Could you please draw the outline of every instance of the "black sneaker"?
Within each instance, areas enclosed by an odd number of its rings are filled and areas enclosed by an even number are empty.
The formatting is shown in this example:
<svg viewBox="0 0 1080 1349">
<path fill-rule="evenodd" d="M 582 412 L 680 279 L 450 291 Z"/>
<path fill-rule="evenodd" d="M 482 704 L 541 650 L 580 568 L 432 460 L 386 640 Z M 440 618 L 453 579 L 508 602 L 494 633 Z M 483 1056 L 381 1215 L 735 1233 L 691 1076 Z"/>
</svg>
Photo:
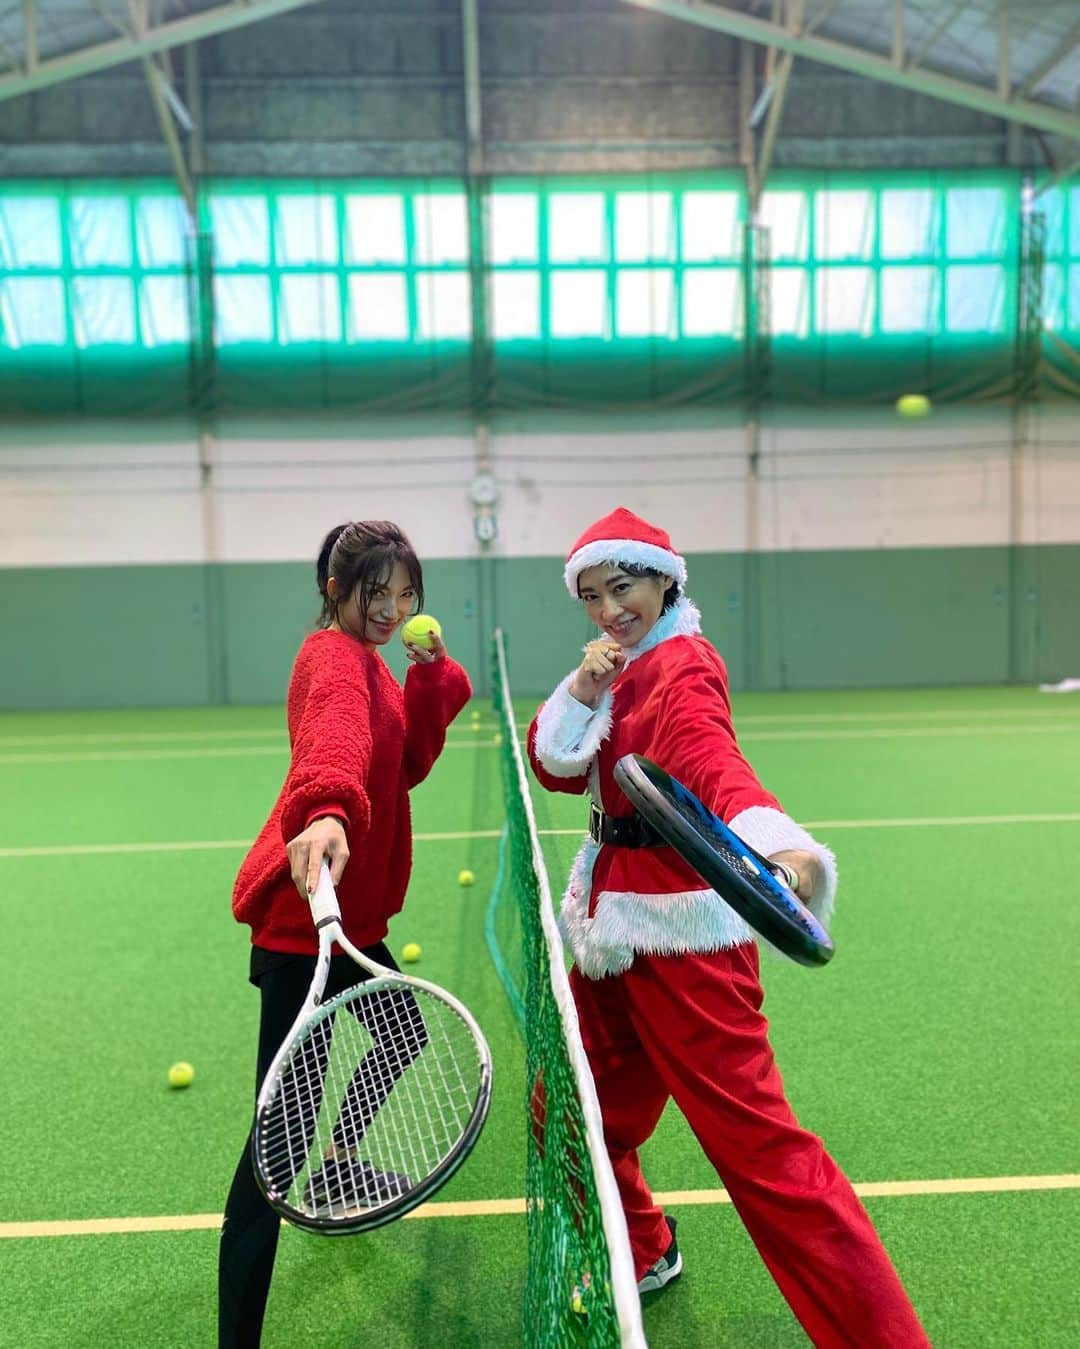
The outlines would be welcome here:
<svg viewBox="0 0 1080 1349">
<path fill-rule="evenodd" d="M 661 1289 L 680 1275 L 684 1266 L 677 1246 L 676 1235 L 677 1220 L 665 1215 L 665 1220 L 671 1236 L 671 1242 L 666 1252 L 645 1274 L 637 1283 L 639 1293 L 655 1292 Z"/>
<path fill-rule="evenodd" d="M 379 1170 L 369 1163 L 352 1159 L 327 1158 L 320 1169 L 311 1175 L 304 1189 L 304 1205 L 317 1213 L 321 1211 L 331 1213 L 336 1211 L 375 1208 L 398 1199 L 414 1187 L 411 1178 L 401 1173 Z"/>
</svg>

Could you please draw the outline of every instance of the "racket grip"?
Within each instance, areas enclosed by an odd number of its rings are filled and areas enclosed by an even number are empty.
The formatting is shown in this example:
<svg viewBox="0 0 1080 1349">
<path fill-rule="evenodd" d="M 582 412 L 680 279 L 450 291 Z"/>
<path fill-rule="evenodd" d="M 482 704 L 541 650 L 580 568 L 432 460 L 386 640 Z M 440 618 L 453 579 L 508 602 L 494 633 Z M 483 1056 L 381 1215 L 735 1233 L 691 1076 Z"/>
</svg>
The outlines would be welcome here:
<svg viewBox="0 0 1080 1349">
<path fill-rule="evenodd" d="M 314 922 L 317 928 L 321 926 L 328 920 L 340 921 L 340 910 L 328 865 L 324 860 L 320 869 L 319 881 L 315 891 L 308 896 Z"/>
</svg>

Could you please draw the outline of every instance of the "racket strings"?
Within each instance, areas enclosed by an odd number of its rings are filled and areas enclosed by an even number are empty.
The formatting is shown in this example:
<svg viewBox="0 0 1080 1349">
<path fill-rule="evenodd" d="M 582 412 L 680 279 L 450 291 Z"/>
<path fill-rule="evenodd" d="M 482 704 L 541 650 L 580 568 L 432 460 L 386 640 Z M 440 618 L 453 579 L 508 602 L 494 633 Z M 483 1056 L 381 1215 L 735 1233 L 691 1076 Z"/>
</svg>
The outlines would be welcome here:
<svg viewBox="0 0 1080 1349">
<path fill-rule="evenodd" d="M 447 1002 L 424 991 L 368 984 L 336 999 L 303 1031 L 281 1069 L 277 1091 L 264 1113 L 259 1130 L 260 1165 L 277 1196 L 308 1216 L 334 1217 L 393 1204 L 430 1175 L 461 1141 L 476 1111 L 486 1068 L 469 1026 Z"/>
</svg>

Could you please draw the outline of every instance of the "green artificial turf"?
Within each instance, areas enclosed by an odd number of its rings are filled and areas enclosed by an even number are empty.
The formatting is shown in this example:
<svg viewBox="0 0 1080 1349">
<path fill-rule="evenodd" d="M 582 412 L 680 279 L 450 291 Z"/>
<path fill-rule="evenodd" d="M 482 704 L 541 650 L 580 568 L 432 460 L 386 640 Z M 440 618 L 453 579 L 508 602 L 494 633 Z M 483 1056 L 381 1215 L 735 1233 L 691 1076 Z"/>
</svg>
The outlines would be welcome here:
<svg viewBox="0 0 1080 1349">
<path fill-rule="evenodd" d="M 934 826 L 859 822 L 995 815 L 1080 814 L 1080 704 L 1019 688 L 740 696 L 734 708 L 744 748 L 765 784 L 837 851 L 841 874 L 834 963 L 818 971 L 762 960 L 773 1039 L 792 1102 L 856 1182 L 1073 1173 L 1080 1088 L 1075 1033 L 1080 1007 L 1074 960 L 1080 925 L 1071 883 L 1080 850 L 1080 821 Z M 237 865 L 277 792 L 287 758 L 279 708 L 0 715 L 0 871 L 7 937 L 0 1144 L 9 1162 L 0 1222 L 219 1213 L 250 1117 L 258 1005 L 246 977 L 247 933 L 232 921 L 228 898 Z M 334 1242 L 286 1231 L 271 1299 L 266 1346 L 518 1345 L 526 1243 L 520 1216 L 411 1219 L 365 1237 Z M 495 1101 L 481 1144 L 439 1200 L 520 1198 L 525 1147 L 521 1042 L 483 941 L 485 910 L 498 865 L 495 837 L 423 840 L 426 833 L 491 834 L 503 821 L 491 707 L 480 702 L 479 730 L 464 712 L 432 777 L 414 793 L 414 876 L 405 910 L 393 923 L 390 944 L 422 943 L 421 973 L 452 988 L 471 1006 L 490 1038 L 496 1063 Z M 1075 1191 L 874 1198 L 867 1203 L 939 1349 L 1072 1345 L 1080 1319 L 1069 1247 L 1080 1201 Z M 210 1346 L 213 1342 L 215 1231 L 7 1239 L 0 1246 L 0 1345 Z M 644 1309 L 653 1346 L 786 1346 L 806 1343 L 728 1204 L 679 1206 L 687 1275 Z M 682 1119 L 670 1108 L 643 1154 L 647 1175 L 659 1191 L 713 1188 L 718 1182 Z M 583 801 L 534 792 L 541 830 L 581 830 Z M 574 835 L 546 834 L 543 843 L 557 897 L 578 841 Z M 186 851 L 64 852 L 65 847 L 197 841 L 229 846 Z M 190 1059 L 198 1076 L 189 1091 L 169 1092 L 164 1073 L 175 1059 Z M 458 886 L 461 867 L 475 871 L 475 886 Z"/>
</svg>

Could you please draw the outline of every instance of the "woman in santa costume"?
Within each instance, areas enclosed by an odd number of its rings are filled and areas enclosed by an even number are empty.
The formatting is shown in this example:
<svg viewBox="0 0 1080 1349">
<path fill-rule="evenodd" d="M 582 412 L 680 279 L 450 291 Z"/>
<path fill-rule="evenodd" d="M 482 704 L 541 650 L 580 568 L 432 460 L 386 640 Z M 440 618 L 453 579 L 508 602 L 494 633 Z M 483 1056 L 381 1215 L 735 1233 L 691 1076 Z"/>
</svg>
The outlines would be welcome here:
<svg viewBox="0 0 1080 1349">
<path fill-rule="evenodd" d="M 656 1206 L 640 1169 L 637 1151 L 652 1134 L 669 1097 L 675 1100 L 711 1161 L 777 1284 L 815 1345 L 868 1349 L 916 1349 L 929 1341 L 865 1210 L 818 1137 L 800 1128 L 788 1103 L 769 1043 L 753 932 L 670 847 L 660 845 L 614 782 L 613 769 L 621 755 L 641 753 L 680 780 L 750 845 L 784 867 L 791 887 L 824 922 L 831 913 L 836 885 L 834 856 L 786 814 L 777 799 L 762 787 L 735 740 L 724 662 L 701 633 L 699 612 L 685 595 L 686 565 L 665 532 L 621 507 L 587 529 L 569 553 L 564 580 L 603 633 L 538 712 L 529 731 L 529 753 L 536 775 L 548 790 L 591 795 L 590 836 L 575 860 L 562 906 L 561 925 L 575 963 L 570 978 L 603 1118 L 606 1144 L 622 1198 L 640 1290 L 658 1290 L 682 1271 L 673 1221 Z"/>
</svg>

